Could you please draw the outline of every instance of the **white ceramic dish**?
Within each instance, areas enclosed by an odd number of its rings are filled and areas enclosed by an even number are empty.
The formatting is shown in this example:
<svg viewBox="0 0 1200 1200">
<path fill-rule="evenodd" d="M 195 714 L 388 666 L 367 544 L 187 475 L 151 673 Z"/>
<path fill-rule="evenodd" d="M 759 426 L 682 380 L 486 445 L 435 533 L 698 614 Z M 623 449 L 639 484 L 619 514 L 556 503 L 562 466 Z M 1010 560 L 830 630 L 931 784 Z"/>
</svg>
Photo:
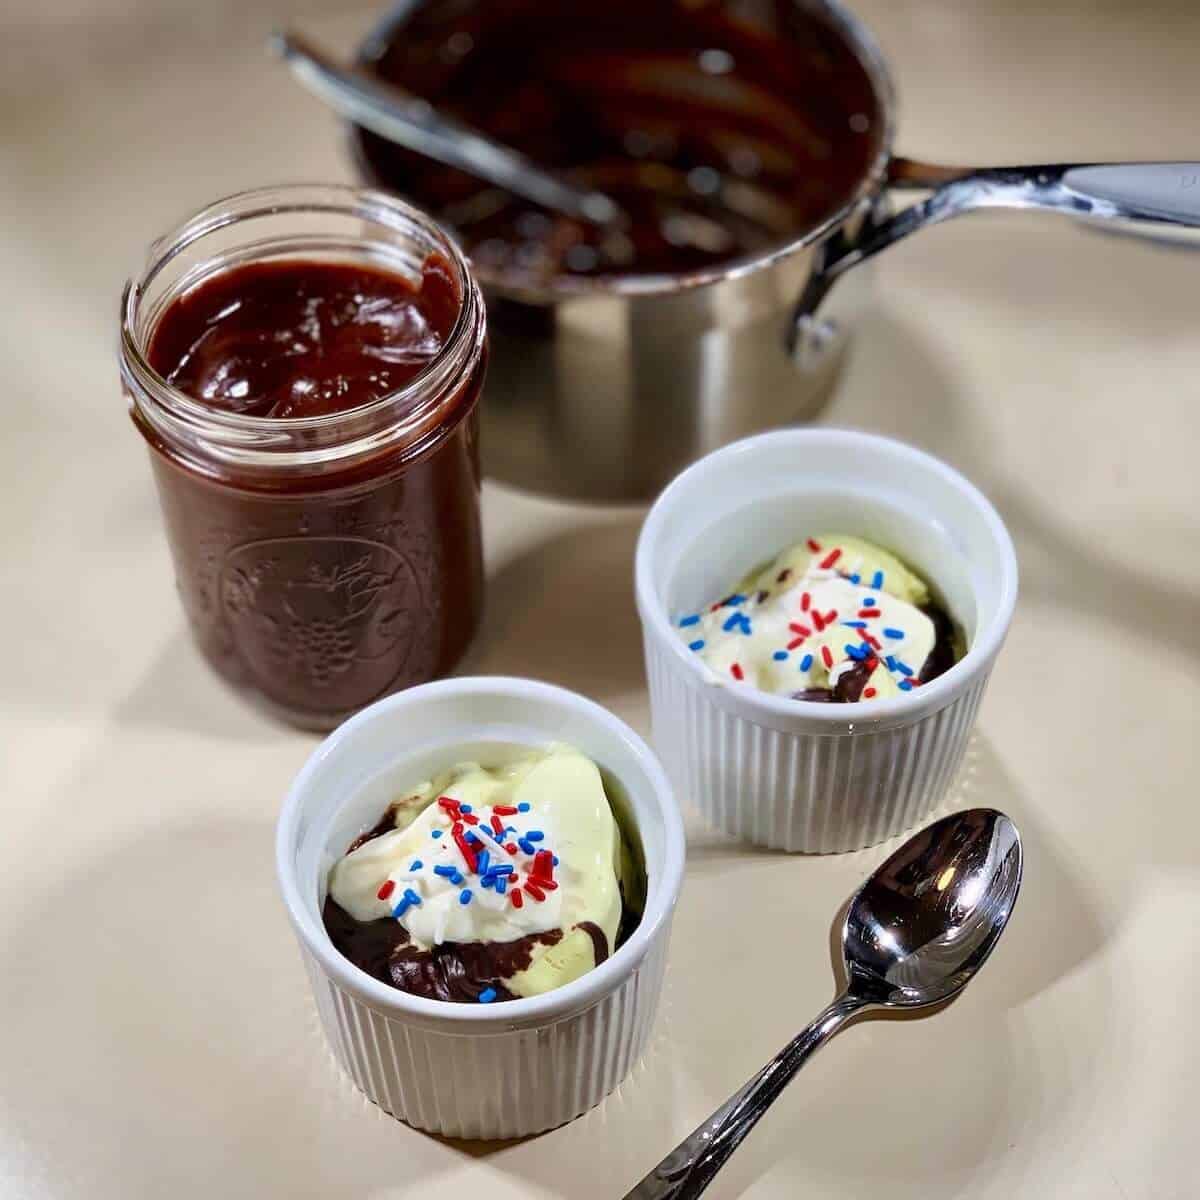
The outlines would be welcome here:
<svg viewBox="0 0 1200 1200">
<path fill-rule="evenodd" d="M 288 792 L 277 828 L 277 869 L 284 902 L 301 947 L 324 1029 L 334 1052 L 363 1093 L 387 1111 L 419 1128 L 458 1137 L 505 1138 L 531 1134 L 568 1121 L 599 1102 L 625 1076 L 643 1049 L 658 1005 L 673 907 L 681 885 L 685 850 L 681 818 L 668 779 L 650 749 L 626 725 L 590 700 L 550 685 L 510 678 L 465 678 L 427 684 L 384 699 L 342 724 L 313 753 Z M 476 754 L 484 761 L 518 745 L 540 747 L 555 742 L 571 743 L 598 763 L 621 822 L 640 845 L 647 872 L 647 901 L 642 921 L 626 943 L 604 962 L 574 982 L 541 996 L 488 1005 L 455 1004 L 408 995 L 371 978 L 342 957 L 329 940 L 320 917 L 329 869 L 358 833 L 371 826 L 399 791 L 431 772 Z"/>
<path fill-rule="evenodd" d="M 651 509 L 638 541 L 635 589 L 644 635 L 655 745 L 680 796 L 689 799 L 719 828 L 761 845 L 793 851 L 826 852 L 861 848 L 908 829 L 940 803 L 961 761 L 985 686 L 1010 624 L 1017 593 L 1017 566 L 1011 539 L 993 506 L 953 468 L 918 450 L 887 438 L 850 431 L 806 428 L 775 431 L 730 445 L 697 462 L 668 486 Z M 801 702 L 760 692 L 748 685 L 717 680 L 681 639 L 673 621 L 727 593 L 748 571 L 803 538 L 823 531 L 862 535 L 897 553 L 930 581 L 967 637 L 968 652 L 950 671 L 898 698 L 843 704 Z"/>
</svg>

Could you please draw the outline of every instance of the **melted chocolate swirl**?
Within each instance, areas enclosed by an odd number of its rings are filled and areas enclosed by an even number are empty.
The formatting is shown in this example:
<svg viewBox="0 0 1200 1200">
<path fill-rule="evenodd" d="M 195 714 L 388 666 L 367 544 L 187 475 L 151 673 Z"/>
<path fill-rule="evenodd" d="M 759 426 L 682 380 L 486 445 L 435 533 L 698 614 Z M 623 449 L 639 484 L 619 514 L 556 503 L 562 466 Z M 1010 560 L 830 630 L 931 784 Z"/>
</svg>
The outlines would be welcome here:
<svg viewBox="0 0 1200 1200">
<path fill-rule="evenodd" d="M 500 1001 L 516 998 L 502 982 L 530 966 L 535 946 L 557 944 L 562 938 L 562 930 L 549 930 L 506 942 L 446 942 L 425 950 L 412 944 L 409 933 L 400 922 L 387 917 L 359 923 L 331 898 L 326 898 L 322 918 L 333 944 L 346 958 L 375 979 L 410 994 L 446 1001 L 477 1002 L 481 992 L 491 987 Z"/>
</svg>

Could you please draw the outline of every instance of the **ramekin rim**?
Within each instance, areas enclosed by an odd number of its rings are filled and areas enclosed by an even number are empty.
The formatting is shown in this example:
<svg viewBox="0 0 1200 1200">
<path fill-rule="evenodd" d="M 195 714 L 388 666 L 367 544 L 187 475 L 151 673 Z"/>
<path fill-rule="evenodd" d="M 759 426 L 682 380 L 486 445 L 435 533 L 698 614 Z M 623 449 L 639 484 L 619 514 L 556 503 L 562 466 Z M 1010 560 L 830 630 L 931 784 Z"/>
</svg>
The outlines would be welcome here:
<svg viewBox="0 0 1200 1200">
<path fill-rule="evenodd" d="M 843 427 L 780 428 L 746 437 L 709 453 L 678 474 L 655 499 L 640 530 L 635 553 L 635 595 L 642 623 L 698 683 L 721 694 L 722 707 L 739 708 L 772 724 L 779 723 L 835 727 L 853 725 L 907 724 L 949 704 L 997 656 L 1011 623 L 1018 592 L 1018 568 L 1013 540 L 997 510 L 979 488 L 947 462 L 908 443 L 883 435 Z M 663 522 L 679 495 L 722 462 L 783 442 L 805 443 L 818 441 L 869 445 L 900 456 L 947 479 L 980 514 L 999 552 L 1001 563 L 1000 593 L 994 618 L 976 635 L 962 658 L 938 678 L 897 697 L 832 705 L 776 696 L 748 686 L 734 688 L 715 680 L 696 656 L 688 651 L 676 633 L 654 587 L 654 543 Z"/>
<path fill-rule="evenodd" d="M 671 916 L 682 885 L 686 848 L 682 817 L 668 777 L 649 745 L 625 722 L 602 705 L 574 691 L 541 681 L 513 676 L 467 676 L 433 681 L 384 697 L 343 722 L 312 751 L 288 788 L 277 822 L 275 848 L 277 881 L 288 917 L 305 950 L 335 984 L 377 1011 L 462 1033 L 502 1032 L 509 1028 L 550 1025 L 593 1006 L 621 985 L 652 949 L 658 935 Z M 665 844 L 656 887 L 632 936 L 603 962 L 571 982 L 541 995 L 490 1005 L 472 1005 L 417 997 L 373 979 L 336 950 L 320 922 L 310 917 L 291 858 L 298 821 L 303 812 L 306 786 L 326 756 L 357 730 L 391 712 L 420 702 L 430 695 L 469 694 L 483 689 L 539 698 L 570 707 L 610 728 L 633 754 L 648 777 L 650 790 L 664 820 Z"/>
</svg>

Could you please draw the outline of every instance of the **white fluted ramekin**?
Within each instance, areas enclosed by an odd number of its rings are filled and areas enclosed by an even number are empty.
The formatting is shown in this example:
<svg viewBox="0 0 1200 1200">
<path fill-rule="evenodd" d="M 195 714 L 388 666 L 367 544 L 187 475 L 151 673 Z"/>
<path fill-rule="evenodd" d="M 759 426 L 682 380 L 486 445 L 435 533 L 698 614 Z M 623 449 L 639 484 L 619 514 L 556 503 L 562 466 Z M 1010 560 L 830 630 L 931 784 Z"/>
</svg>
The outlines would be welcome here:
<svg viewBox="0 0 1200 1200">
<path fill-rule="evenodd" d="M 528 1135 L 564 1123 L 598 1103 L 630 1070 L 647 1042 L 660 994 L 672 914 L 681 884 L 685 850 L 681 818 L 669 782 L 653 753 L 631 729 L 599 705 L 566 690 L 527 680 L 495 677 L 454 679 L 426 684 L 381 700 L 338 727 L 313 753 L 288 792 L 276 830 L 277 871 L 284 901 L 301 947 L 324 1029 L 334 1053 L 360 1089 L 384 1110 L 416 1127 L 450 1136 L 493 1139 Z M 647 872 L 647 901 L 638 929 L 606 961 L 575 981 L 544 995 L 489 1005 L 458 1004 L 411 996 L 377 981 L 355 967 L 334 948 L 320 920 L 329 869 L 358 833 L 374 824 L 389 801 L 415 781 L 464 758 L 490 756 L 514 745 L 540 747 L 556 742 L 572 744 L 600 765 L 609 795 L 627 831 L 639 841 Z"/>
<path fill-rule="evenodd" d="M 810 852 L 848 851 L 873 844 L 913 826 L 942 800 L 962 758 L 982 695 L 1009 626 L 1017 594 L 1017 566 L 1011 539 L 991 503 L 954 469 L 923 452 L 887 438 L 850 431 L 806 428 L 775 431 L 738 442 L 705 457 L 677 477 L 654 503 L 641 533 L 636 554 L 636 595 L 643 628 L 655 745 L 677 790 L 720 829 L 767 847 Z M 966 634 L 968 650 L 946 674 L 897 698 L 842 704 L 796 701 L 716 678 L 680 637 L 674 621 L 727 593 L 746 573 L 802 539 L 823 530 L 863 536 L 894 552 L 929 580 Z"/>
</svg>

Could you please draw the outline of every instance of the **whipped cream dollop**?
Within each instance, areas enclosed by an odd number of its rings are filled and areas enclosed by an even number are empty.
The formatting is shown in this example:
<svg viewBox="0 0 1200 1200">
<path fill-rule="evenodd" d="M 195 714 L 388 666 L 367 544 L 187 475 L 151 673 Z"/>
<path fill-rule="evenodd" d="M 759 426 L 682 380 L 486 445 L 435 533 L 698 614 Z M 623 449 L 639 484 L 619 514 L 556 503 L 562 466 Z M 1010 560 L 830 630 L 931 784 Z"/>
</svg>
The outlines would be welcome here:
<svg viewBox="0 0 1200 1200">
<path fill-rule="evenodd" d="M 920 675 L 938 640 L 938 625 L 924 609 L 931 603 L 928 585 L 891 553 L 861 539 L 829 533 L 794 545 L 704 611 L 677 618 L 678 633 L 720 681 L 796 698 L 851 701 L 877 699 L 902 694 L 919 685 Z"/>
<path fill-rule="evenodd" d="M 329 895 L 359 923 L 391 918 L 405 927 L 411 948 L 428 949 L 450 943 L 508 943 L 537 934 L 555 935 L 531 945 L 527 966 L 501 981 L 512 996 L 532 995 L 560 986 L 591 968 L 614 947 L 622 912 L 621 876 L 630 870 L 628 854 L 595 763 L 574 749 L 560 745 L 493 768 L 465 761 L 435 779 L 421 783 L 390 809 L 397 828 L 363 842 L 335 864 L 329 876 Z"/>
</svg>

